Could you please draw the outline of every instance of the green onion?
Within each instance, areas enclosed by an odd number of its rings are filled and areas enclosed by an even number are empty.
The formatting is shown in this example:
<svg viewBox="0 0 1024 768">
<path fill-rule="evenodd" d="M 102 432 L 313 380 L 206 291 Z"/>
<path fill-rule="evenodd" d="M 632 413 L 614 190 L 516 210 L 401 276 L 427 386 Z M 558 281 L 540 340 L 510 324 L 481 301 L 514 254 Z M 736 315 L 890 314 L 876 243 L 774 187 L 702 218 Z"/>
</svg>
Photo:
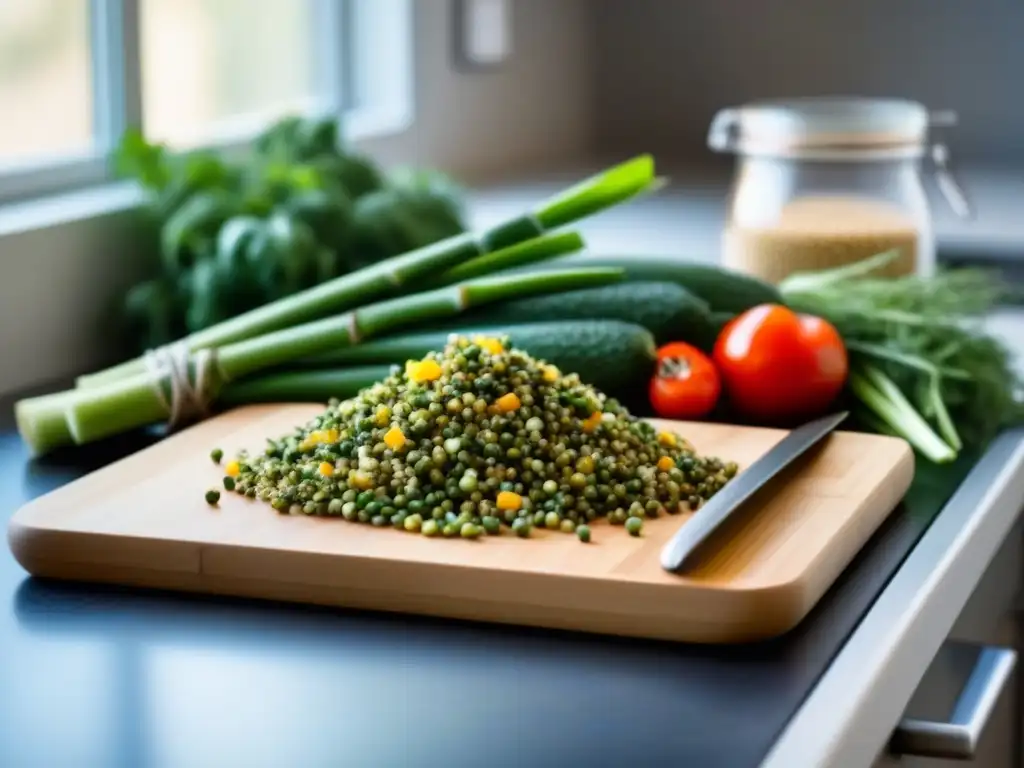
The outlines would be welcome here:
<svg viewBox="0 0 1024 768">
<path fill-rule="evenodd" d="M 581 182 L 546 202 L 537 210 L 536 217 L 547 229 L 554 229 L 576 221 L 625 200 L 660 187 L 663 183 L 654 176 L 655 169 L 653 156 L 643 155 L 618 165 Z"/>
<path fill-rule="evenodd" d="M 905 353 L 876 344 L 867 343 L 854 340 L 848 340 L 844 342 L 847 349 L 851 352 L 860 353 L 866 356 L 897 363 L 910 368 L 914 368 L 933 377 L 939 375 L 968 380 L 971 375 L 966 371 L 934 364 L 919 356 Z"/>
<path fill-rule="evenodd" d="M 65 407 L 74 398 L 75 390 L 22 399 L 16 402 L 14 408 L 16 425 L 32 456 L 41 456 L 63 446 L 69 445 L 74 442 L 65 417 Z"/>
<path fill-rule="evenodd" d="M 368 305 L 352 312 L 284 329 L 220 347 L 217 358 L 219 379 L 209 382 L 213 395 L 227 382 L 300 358 L 357 343 L 362 339 L 429 319 L 453 316 L 471 308 L 492 302 L 539 293 L 560 291 L 590 285 L 608 284 L 621 279 L 622 269 L 587 268 L 511 276 L 491 277 Z M 82 444 L 165 419 L 170 415 L 165 401 L 146 373 L 99 386 L 75 390 L 71 398 L 52 401 L 54 407 L 63 407 L 70 434 L 75 443 Z M 52 414 L 27 402 L 23 411 L 26 419 L 24 435 L 33 434 L 32 418 L 51 418 Z"/>
<path fill-rule="evenodd" d="M 854 394 L 895 433 L 908 441 L 930 460 L 936 463 L 946 463 L 956 458 L 956 452 L 937 435 L 890 379 L 877 369 L 864 365 L 861 370 L 851 370 L 849 377 L 850 386 Z"/>
<path fill-rule="evenodd" d="M 981 450 L 1001 428 L 1024 420 L 1024 405 L 1020 400 L 1021 378 L 1004 343 L 985 329 L 984 317 L 1014 293 L 998 275 L 974 268 L 945 269 L 930 277 L 914 275 L 892 278 L 876 277 L 873 273 L 890 262 L 894 254 L 888 251 L 841 268 L 791 275 L 778 286 L 785 302 L 792 309 L 825 318 L 837 328 L 849 352 L 851 372 L 849 390 L 863 407 L 856 409 L 864 422 L 878 431 L 902 436 L 927 458 L 940 464 L 952 460 L 961 449 Z"/>
<path fill-rule="evenodd" d="M 192 334 L 185 339 L 190 351 L 225 345 L 357 307 L 390 295 L 401 294 L 407 288 L 486 253 L 509 248 L 652 190 L 658 185 L 651 156 L 643 155 L 591 176 L 539 205 L 535 212 L 506 220 L 480 233 L 464 233 L 334 279 L 246 312 Z M 97 373 L 79 377 L 78 387 L 96 386 L 143 373 L 145 366 L 142 359 L 134 359 Z"/>
<path fill-rule="evenodd" d="M 963 448 L 963 443 L 950 415 L 943 399 L 940 387 L 940 381 L 938 377 L 933 377 L 928 387 L 928 395 L 931 406 L 931 410 L 937 423 L 939 431 L 943 438 L 956 452 Z"/>
<path fill-rule="evenodd" d="M 456 266 L 444 273 L 437 284 L 446 285 L 472 278 L 495 273 L 500 271 L 529 265 L 581 250 L 585 245 L 583 238 L 575 231 L 561 233 L 534 238 L 508 248 L 484 254 Z"/>
</svg>

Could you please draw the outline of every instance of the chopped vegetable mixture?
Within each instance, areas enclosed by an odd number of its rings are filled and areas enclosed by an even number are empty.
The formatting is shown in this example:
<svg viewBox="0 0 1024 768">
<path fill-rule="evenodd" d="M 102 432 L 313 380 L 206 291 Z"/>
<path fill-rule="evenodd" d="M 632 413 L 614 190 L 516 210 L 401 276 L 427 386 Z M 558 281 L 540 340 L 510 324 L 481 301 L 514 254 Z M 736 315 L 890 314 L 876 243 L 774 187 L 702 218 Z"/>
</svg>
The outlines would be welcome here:
<svg viewBox="0 0 1024 768">
<path fill-rule="evenodd" d="M 434 536 L 473 538 L 499 534 L 504 527 L 524 538 L 536 527 L 576 534 L 581 542 L 591 541 L 590 521 L 604 517 L 638 537 L 645 519 L 697 506 L 720 490 L 737 472 L 736 464 L 698 455 L 686 441 L 634 417 L 617 402 L 571 375 L 508 345 L 507 338 L 452 336 L 444 349 L 408 363 L 352 399 L 333 403 L 321 414 L 289 435 L 270 440 L 262 456 L 243 453 L 225 466 L 227 490 L 264 501 L 282 513 L 332 516 Z"/>
</svg>

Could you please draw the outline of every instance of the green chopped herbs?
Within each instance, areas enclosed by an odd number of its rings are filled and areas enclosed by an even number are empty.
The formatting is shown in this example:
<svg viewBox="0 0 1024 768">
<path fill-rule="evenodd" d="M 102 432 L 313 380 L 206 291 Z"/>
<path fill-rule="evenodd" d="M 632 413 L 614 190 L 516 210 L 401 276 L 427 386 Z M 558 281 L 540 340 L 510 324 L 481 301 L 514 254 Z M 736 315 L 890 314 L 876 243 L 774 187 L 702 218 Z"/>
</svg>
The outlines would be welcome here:
<svg viewBox="0 0 1024 768">
<path fill-rule="evenodd" d="M 862 425 L 880 433 L 901 436 L 933 463 L 952 462 L 963 449 L 973 453 L 982 450 L 1000 430 L 1024 421 L 1024 403 L 1020 397 L 1024 382 L 1015 368 L 1010 348 L 987 326 L 986 317 L 1001 304 L 1018 299 L 1017 292 L 995 273 L 977 268 L 941 269 L 932 277 L 911 275 L 895 278 L 882 277 L 877 272 L 900 255 L 896 249 L 838 268 L 792 275 L 778 286 L 789 308 L 825 318 L 838 329 L 850 354 L 849 388 L 856 417 Z"/>
<path fill-rule="evenodd" d="M 508 339 L 452 336 L 444 349 L 412 362 L 350 399 L 329 404 L 325 411 L 292 433 L 270 440 L 261 454 L 242 453 L 228 466 L 239 470 L 234 478 L 225 478 L 225 489 L 260 499 L 282 513 L 331 516 L 425 535 L 474 539 L 508 530 L 521 537 L 529 537 L 534 526 L 576 535 L 583 542 L 591 541 L 591 522 L 604 517 L 637 536 L 645 519 L 696 507 L 719 491 L 736 472 L 736 464 L 698 455 L 683 438 L 656 429 L 581 380 L 508 345 Z"/>
</svg>

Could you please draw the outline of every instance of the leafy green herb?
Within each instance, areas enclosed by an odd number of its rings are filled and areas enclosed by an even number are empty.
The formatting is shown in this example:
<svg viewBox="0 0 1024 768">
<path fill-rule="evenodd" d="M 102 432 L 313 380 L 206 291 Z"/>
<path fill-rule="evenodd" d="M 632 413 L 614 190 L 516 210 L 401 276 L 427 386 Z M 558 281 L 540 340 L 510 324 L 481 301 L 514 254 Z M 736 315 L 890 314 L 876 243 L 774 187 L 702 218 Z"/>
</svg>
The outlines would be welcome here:
<svg viewBox="0 0 1024 768">
<path fill-rule="evenodd" d="M 790 276 L 779 287 L 789 307 L 826 318 L 837 327 L 846 342 L 851 361 L 850 391 L 860 404 L 860 420 L 875 429 L 904 437 L 929 459 L 940 464 L 953 460 L 963 448 L 982 448 L 1000 429 L 1024 418 L 1021 400 L 1021 378 L 1005 345 L 985 328 L 985 315 L 1010 296 L 1002 280 L 985 270 L 961 268 L 942 271 L 932 277 L 877 278 L 872 274 L 893 259 L 896 254 L 887 252 L 843 268 Z"/>
<path fill-rule="evenodd" d="M 258 136 L 248 157 L 240 163 L 209 151 L 175 152 L 164 144 L 149 142 L 137 128 L 126 131 L 112 159 L 119 174 L 137 180 L 150 196 L 150 213 L 159 226 L 159 274 L 133 288 L 126 301 L 127 320 L 139 348 L 154 347 L 332 278 L 466 231 L 461 189 L 440 172 L 416 169 L 387 174 L 370 158 L 342 147 L 335 118 L 307 119 L 291 116 L 276 121 Z"/>
</svg>

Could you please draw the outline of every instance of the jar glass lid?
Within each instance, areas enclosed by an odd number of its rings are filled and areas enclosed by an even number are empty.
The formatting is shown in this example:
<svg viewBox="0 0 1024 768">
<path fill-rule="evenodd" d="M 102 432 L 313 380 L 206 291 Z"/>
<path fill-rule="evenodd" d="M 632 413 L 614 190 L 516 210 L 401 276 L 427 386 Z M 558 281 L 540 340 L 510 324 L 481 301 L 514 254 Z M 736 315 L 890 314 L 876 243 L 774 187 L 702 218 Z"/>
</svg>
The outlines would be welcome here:
<svg viewBox="0 0 1024 768">
<path fill-rule="evenodd" d="M 899 158 L 917 158 L 929 150 L 936 169 L 939 186 L 950 205 L 963 218 L 973 217 L 972 207 L 950 171 L 947 147 L 939 142 L 929 145 L 928 130 L 933 127 L 953 125 L 958 121 L 954 112 L 932 112 L 920 103 L 901 99 L 829 96 L 753 102 L 734 108 L 723 109 L 713 117 L 708 136 L 708 147 L 719 152 L 736 152 L 749 156 L 757 155 L 831 161 L 856 161 Z"/>
<path fill-rule="evenodd" d="M 719 112 L 713 121 L 708 139 L 709 146 L 718 151 L 736 151 L 746 154 L 791 154 L 819 150 L 878 150 L 904 148 L 919 151 L 925 143 L 928 129 L 934 122 L 927 109 L 921 104 L 910 100 L 855 97 L 809 97 L 772 101 L 760 101 Z"/>
</svg>

